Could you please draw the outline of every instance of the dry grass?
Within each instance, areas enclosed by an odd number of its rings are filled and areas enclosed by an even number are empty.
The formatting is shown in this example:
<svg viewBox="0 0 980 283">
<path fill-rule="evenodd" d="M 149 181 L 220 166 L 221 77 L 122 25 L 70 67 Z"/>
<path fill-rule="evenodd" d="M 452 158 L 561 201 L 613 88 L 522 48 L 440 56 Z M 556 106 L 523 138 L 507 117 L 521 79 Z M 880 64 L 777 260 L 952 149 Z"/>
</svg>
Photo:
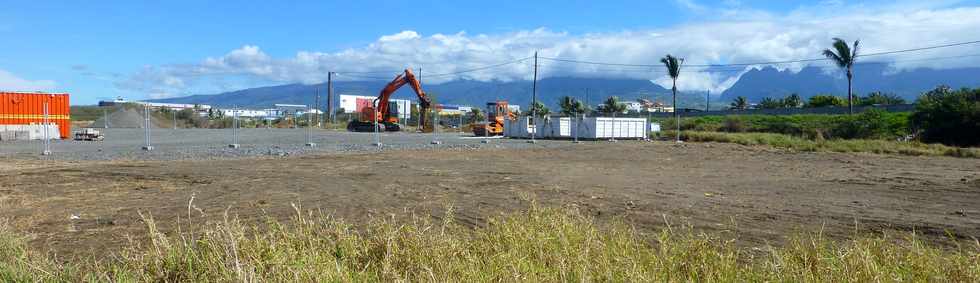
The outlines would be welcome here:
<svg viewBox="0 0 980 283">
<path fill-rule="evenodd" d="M 840 139 L 815 141 L 783 134 L 761 133 L 732 133 L 712 132 L 682 131 L 682 139 L 697 142 L 714 142 L 735 143 L 745 145 L 765 145 L 802 151 L 858 152 L 920 156 L 946 156 L 972 158 L 980 158 L 980 148 L 962 148 L 947 146 L 939 144 L 928 144 L 916 142 L 904 142 L 881 140 L 868 140 L 862 139 L 852 140 Z M 663 135 L 671 137 L 675 135 L 671 132 Z"/>
<path fill-rule="evenodd" d="M 101 262 L 83 261 L 57 263 L 27 247 L 25 239 L 0 223 L 0 281 L 12 282 L 43 281 L 158 281 L 172 282 L 203 281 L 296 281 L 303 282 L 366 281 L 510 282 L 601 281 L 720 281 L 735 282 L 758 281 L 823 282 L 931 281 L 980 282 L 980 243 L 967 243 L 953 250 L 932 247 L 913 238 L 866 237 L 844 242 L 832 242 L 817 234 L 796 236 L 785 245 L 761 250 L 745 250 L 722 238 L 669 228 L 656 235 L 640 235 L 627 225 L 617 224 L 601 229 L 589 218 L 572 209 L 537 208 L 532 205 L 529 211 L 490 219 L 485 228 L 467 229 L 449 221 L 436 223 L 417 217 L 408 223 L 378 218 L 358 229 L 340 220 L 314 213 L 299 213 L 288 223 L 269 221 L 260 225 L 247 225 L 229 217 L 219 222 L 190 225 L 183 223 L 183 230 L 168 237 L 157 230 L 152 217 L 144 216 L 150 238 L 147 242 L 133 241 L 128 249 L 116 252 L 115 258 Z"/>
</svg>

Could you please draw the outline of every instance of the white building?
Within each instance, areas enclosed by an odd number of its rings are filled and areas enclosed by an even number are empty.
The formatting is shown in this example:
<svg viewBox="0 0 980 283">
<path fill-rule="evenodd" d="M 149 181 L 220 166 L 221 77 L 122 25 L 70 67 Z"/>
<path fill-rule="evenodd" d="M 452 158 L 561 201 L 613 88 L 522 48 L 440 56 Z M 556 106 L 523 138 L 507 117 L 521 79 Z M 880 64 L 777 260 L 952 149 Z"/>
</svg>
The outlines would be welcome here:
<svg viewBox="0 0 980 283">
<path fill-rule="evenodd" d="M 240 109 L 220 109 L 221 113 L 224 117 L 232 117 L 237 114 L 238 117 L 249 118 L 260 118 L 265 117 L 276 116 L 268 110 L 262 110 Z"/>
<path fill-rule="evenodd" d="M 341 94 L 339 97 L 340 102 L 339 107 L 344 110 L 344 113 L 360 113 L 365 107 L 374 106 L 374 101 L 377 97 L 370 96 L 348 95 Z M 388 101 L 395 104 L 395 110 L 399 114 L 396 116 L 400 119 L 409 119 L 411 114 L 411 107 L 412 103 L 410 100 L 400 99 L 391 99 Z"/>
<path fill-rule="evenodd" d="M 628 112 L 640 112 L 644 110 L 644 106 L 643 104 L 639 102 L 632 101 L 630 102 L 625 102 L 626 110 Z"/>
</svg>

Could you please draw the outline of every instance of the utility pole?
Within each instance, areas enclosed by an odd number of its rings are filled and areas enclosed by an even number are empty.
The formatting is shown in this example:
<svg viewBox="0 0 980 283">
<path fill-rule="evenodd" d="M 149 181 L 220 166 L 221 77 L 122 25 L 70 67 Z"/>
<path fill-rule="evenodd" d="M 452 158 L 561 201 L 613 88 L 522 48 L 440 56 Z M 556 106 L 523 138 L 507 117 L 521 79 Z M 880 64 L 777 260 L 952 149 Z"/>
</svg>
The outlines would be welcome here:
<svg viewBox="0 0 980 283">
<path fill-rule="evenodd" d="M 706 95 L 706 103 L 705 112 L 708 112 L 710 109 L 710 91 L 708 91 Z"/>
<path fill-rule="evenodd" d="M 332 102 L 333 94 L 332 82 L 332 78 L 333 72 L 328 72 L 327 93 L 327 107 L 329 122 L 333 123 L 335 120 Z"/>
<path fill-rule="evenodd" d="M 535 107 L 536 103 L 536 82 L 537 78 L 538 58 L 538 54 L 537 50 L 534 54 L 533 78 L 532 85 L 532 102 L 530 107 L 531 109 L 531 119 L 533 120 L 534 124 L 533 132 L 531 134 L 531 138 L 530 142 L 535 144 L 535 135 L 536 137 L 538 126 L 537 128 L 536 111 Z"/>
<path fill-rule="evenodd" d="M 417 127 L 419 132 L 422 132 L 423 130 L 424 125 L 422 124 L 423 116 L 423 115 L 427 115 L 429 113 L 423 113 L 422 111 L 421 104 L 419 104 L 419 116 L 417 120 L 418 127 L 417 125 Z M 419 83 L 421 86 L 422 82 L 422 67 L 419 67 L 418 78 Z M 435 129 L 436 125 L 434 119 L 433 122 L 433 132 L 435 132 Z M 434 105 L 431 106 L 434 107 Z"/>
</svg>

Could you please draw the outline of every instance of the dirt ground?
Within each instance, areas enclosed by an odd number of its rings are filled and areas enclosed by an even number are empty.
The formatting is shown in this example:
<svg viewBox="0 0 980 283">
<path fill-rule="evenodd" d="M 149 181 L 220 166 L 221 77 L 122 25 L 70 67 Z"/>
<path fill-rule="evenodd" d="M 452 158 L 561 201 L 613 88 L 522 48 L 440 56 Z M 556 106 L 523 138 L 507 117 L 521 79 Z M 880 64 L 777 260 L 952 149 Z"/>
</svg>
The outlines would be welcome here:
<svg viewBox="0 0 980 283">
<path fill-rule="evenodd" d="M 378 153 L 332 154 L 300 157 L 193 161 L 117 161 L 79 162 L 0 159 L 0 217 L 31 236 L 36 247 L 62 255 L 103 255 L 126 243 L 126 235 L 141 235 L 145 229 L 138 212 L 151 216 L 172 233 L 179 218 L 186 222 L 189 202 L 193 196 L 194 216 L 220 217 L 226 211 L 243 219 L 256 220 L 268 216 L 285 220 L 295 213 L 291 204 L 322 211 L 356 223 L 372 215 L 428 214 L 441 218 L 448 204 L 454 205 L 456 221 L 469 225 L 482 225 L 489 216 L 527 209 L 526 194 L 542 205 L 578 206 L 603 222 L 618 218 L 634 225 L 642 232 L 658 232 L 668 220 L 673 227 L 689 225 L 702 232 L 736 235 L 740 245 L 757 246 L 783 241 L 786 236 L 800 231 L 821 231 L 829 237 L 844 238 L 860 233 L 888 231 L 915 231 L 939 243 L 950 236 L 961 239 L 980 238 L 980 161 L 973 159 L 854 154 L 788 152 L 769 148 L 710 143 L 623 142 L 573 145 L 559 148 L 393 151 Z"/>
</svg>

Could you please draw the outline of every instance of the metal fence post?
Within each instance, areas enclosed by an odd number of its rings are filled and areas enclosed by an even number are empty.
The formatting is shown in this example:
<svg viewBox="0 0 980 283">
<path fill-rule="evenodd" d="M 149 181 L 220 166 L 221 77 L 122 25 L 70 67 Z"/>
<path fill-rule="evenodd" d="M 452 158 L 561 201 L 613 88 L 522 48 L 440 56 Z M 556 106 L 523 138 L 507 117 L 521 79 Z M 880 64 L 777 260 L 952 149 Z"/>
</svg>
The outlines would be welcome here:
<svg viewBox="0 0 980 283">
<path fill-rule="evenodd" d="M 377 107 L 373 107 L 373 114 L 374 120 L 373 118 L 374 131 L 375 141 L 373 145 L 381 149 L 383 146 L 380 135 L 379 131 L 377 115 Z"/>
<path fill-rule="evenodd" d="M 153 147 L 151 144 L 150 118 L 149 117 L 149 105 L 144 104 L 144 125 L 145 145 L 141 148 L 145 151 L 152 151 Z"/>
<path fill-rule="evenodd" d="M 313 141 L 313 132 L 312 115 L 315 115 L 313 114 L 311 109 L 307 109 L 311 111 L 310 112 L 307 116 L 308 120 L 307 131 L 307 142 L 305 145 L 308 147 L 316 147 L 316 145 Z M 319 123 L 319 119 L 317 119 L 318 124 Z"/>
<path fill-rule="evenodd" d="M 48 102 L 44 102 L 43 107 L 43 140 L 44 138 L 43 144 L 44 148 L 41 154 L 44 155 L 51 155 L 50 145 L 49 122 Z"/>
<path fill-rule="evenodd" d="M 575 125 L 575 129 L 573 129 L 574 140 L 573 143 L 579 143 L 578 137 L 578 133 L 581 126 L 581 118 L 579 113 L 576 113 L 575 116 L 576 123 Z M 570 127 L 571 129 L 571 124 Z"/>
<path fill-rule="evenodd" d="M 431 143 L 431 144 L 438 145 L 443 143 L 437 139 L 437 137 L 439 125 L 438 117 L 439 119 L 438 111 L 433 111 L 433 120 L 432 118 L 433 124 L 433 130 L 432 135 L 433 133 L 433 139 Z"/>
<path fill-rule="evenodd" d="M 238 119 L 238 112 L 237 107 L 233 107 L 232 112 L 232 122 L 233 140 L 232 144 L 229 145 L 230 148 L 236 149 L 240 148 L 238 133 L 239 120 Z"/>
</svg>

